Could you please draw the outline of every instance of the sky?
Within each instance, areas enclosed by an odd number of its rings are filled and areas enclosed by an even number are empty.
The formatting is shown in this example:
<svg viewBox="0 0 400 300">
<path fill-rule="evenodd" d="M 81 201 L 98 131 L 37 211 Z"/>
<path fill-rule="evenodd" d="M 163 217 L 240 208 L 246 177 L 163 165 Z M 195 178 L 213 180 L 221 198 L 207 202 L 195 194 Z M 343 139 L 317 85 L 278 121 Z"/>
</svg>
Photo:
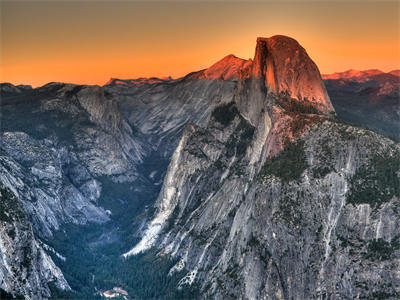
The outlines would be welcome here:
<svg viewBox="0 0 400 300">
<path fill-rule="evenodd" d="M 91 1 L 58 0 L 42 1 L 1 0 L 0 41 L 0 82 L 38 86 L 54 81 L 102 85 L 112 78 L 161 77 L 165 76 L 180 77 L 190 72 L 206 68 L 230 53 L 245 59 L 254 57 L 256 38 L 260 36 L 266 37 L 281 34 L 295 38 L 305 49 L 318 66 L 321 73 L 329 73 L 351 69 L 365 70 L 375 68 L 387 71 L 400 68 L 400 1 L 204 1 Z"/>
</svg>

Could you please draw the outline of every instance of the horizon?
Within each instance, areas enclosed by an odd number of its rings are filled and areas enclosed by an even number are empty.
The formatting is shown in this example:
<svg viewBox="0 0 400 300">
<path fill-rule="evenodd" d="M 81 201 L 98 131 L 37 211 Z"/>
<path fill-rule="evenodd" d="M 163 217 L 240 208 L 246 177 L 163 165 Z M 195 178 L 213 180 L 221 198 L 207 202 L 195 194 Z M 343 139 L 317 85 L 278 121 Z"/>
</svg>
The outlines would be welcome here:
<svg viewBox="0 0 400 300">
<path fill-rule="evenodd" d="M 202 70 L 197 70 L 188 73 L 180 77 L 165 76 L 163 77 L 152 76 L 146 77 L 122 78 L 119 78 L 111 77 L 104 82 L 105 83 L 95 84 L 76 83 L 74 82 L 54 81 L 50 81 L 40 85 L 35 86 L 33 85 L 21 83 L 22 84 L 16 84 L 11 82 L 1 81 L 0 80 L 0 84 L 10 83 L 11 84 L 15 86 L 24 85 L 29 85 L 33 88 L 38 88 L 44 86 L 48 84 L 55 83 L 71 84 L 80 85 L 92 85 L 103 86 L 107 84 L 110 80 L 127 80 L 148 79 L 154 78 L 161 79 L 166 79 L 169 77 L 170 80 L 177 80 L 182 78 L 193 72 L 201 71 Z M 349 70 L 340 71 L 329 73 L 320 73 L 322 77 L 323 76 L 331 75 L 336 74 L 345 73 L 349 71 L 357 71 L 362 72 L 375 70 L 387 74 L 394 71 L 400 71 L 400 69 L 392 69 L 388 71 L 383 71 L 380 69 L 368 69 L 364 70 L 348 69 Z"/>
<path fill-rule="evenodd" d="M 54 2 L 42 1 L 1 1 L 1 67 L 0 82 L 9 82 L 15 85 L 25 84 L 37 87 L 50 82 L 64 82 L 77 84 L 104 85 L 110 78 L 127 79 L 157 77 L 180 78 L 192 72 L 207 68 L 229 54 L 246 59 L 253 58 L 257 36 L 287 35 L 295 39 L 303 46 L 322 74 L 330 74 L 354 69 L 362 71 L 372 69 L 378 69 L 384 72 L 400 69 L 400 2 L 395 1 L 341 2 L 313 1 L 271 2 L 176 2 L 90 1 L 84 2 L 59 0 Z"/>
</svg>

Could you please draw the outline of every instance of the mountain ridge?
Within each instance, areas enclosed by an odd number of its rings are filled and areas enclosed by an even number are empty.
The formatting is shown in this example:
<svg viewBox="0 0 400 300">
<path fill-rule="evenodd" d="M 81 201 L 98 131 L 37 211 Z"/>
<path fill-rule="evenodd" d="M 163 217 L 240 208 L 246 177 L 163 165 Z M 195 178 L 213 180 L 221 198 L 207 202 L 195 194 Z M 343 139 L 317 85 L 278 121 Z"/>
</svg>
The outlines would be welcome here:
<svg viewBox="0 0 400 300">
<path fill-rule="evenodd" d="M 125 258 L 155 248 L 161 254 L 168 254 L 179 261 L 169 272 L 187 270 L 187 274 L 179 283 L 180 288 L 199 283 L 203 298 L 287 299 L 372 297 L 379 294 L 393 300 L 398 294 L 399 287 L 386 259 L 380 259 L 375 252 L 377 243 L 389 245 L 391 258 L 399 258 L 400 252 L 396 243 L 400 228 L 384 225 L 384 232 L 378 223 L 400 222 L 396 214 L 399 201 L 399 177 L 396 173 L 400 165 L 399 144 L 369 131 L 342 123 L 331 114 L 329 98 L 316 103 L 309 98 L 302 101 L 288 93 L 281 93 L 280 85 L 290 88 L 291 77 L 277 82 L 285 73 L 285 52 L 279 54 L 281 66 L 276 66 L 269 39 L 260 39 L 252 65 L 238 82 L 233 100 L 216 107 L 207 123 L 203 127 L 187 125 L 169 166 L 163 186 L 157 200 L 155 213 L 149 220 L 138 244 L 124 254 Z M 378 175 L 372 175 L 371 181 L 362 174 L 380 174 L 381 165 L 393 165 L 387 181 Z M 309 82 L 323 87 L 321 76 L 312 70 L 315 77 Z M 381 199 L 376 189 L 387 189 L 389 194 Z M 278 42 L 298 46 L 291 40 L 278 38 Z M 308 88 L 307 74 L 297 83 L 305 83 L 305 92 Z M 318 96 L 325 88 L 316 90 Z M 370 198 L 366 196 L 370 192 L 375 195 Z M 371 291 L 358 283 L 363 282 Z"/>
<path fill-rule="evenodd" d="M 207 68 L 176 79 L 166 78 L 112 79 L 103 87 L 54 83 L 35 89 L 1 84 L 3 122 L 0 147 L 0 181 L 12 191 L 26 212 L 40 251 L 46 252 L 66 277 L 59 276 L 61 289 L 76 291 L 75 297 L 93 296 L 96 291 L 110 289 L 110 278 L 136 298 L 152 298 L 157 287 L 156 295 L 172 297 L 181 291 L 200 291 L 197 297 L 222 299 L 231 298 L 272 299 L 374 296 L 383 295 L 390 300 L 400 293 L 393 269 L 399 256 L 398 180 L 399 144 L 373 132 L 341 122 L 322 81 L 318 68 L 298 42 L 284 35 L 257 39 L 254 59 L 245 60 L 229 55 Z M 42 285 L 38 291 L 29 287 L 23 292 L 39 299 L 49 297 L 49 278 L 38 272 Z M 7 229 L 0 231 L 0 242 L 9 239 Z M 165 274 L 160 270 L 159 261 L 168 261 Z M 17 291 L 0 282 L 0 288 L 13 293 Z M 1 275 L 11 279 L 13 273 L 6 271 Z M 12 241 L 17 249 L 23 242 Z M 15 286 L 24 286 L 22 277 Z"/>
</svg>

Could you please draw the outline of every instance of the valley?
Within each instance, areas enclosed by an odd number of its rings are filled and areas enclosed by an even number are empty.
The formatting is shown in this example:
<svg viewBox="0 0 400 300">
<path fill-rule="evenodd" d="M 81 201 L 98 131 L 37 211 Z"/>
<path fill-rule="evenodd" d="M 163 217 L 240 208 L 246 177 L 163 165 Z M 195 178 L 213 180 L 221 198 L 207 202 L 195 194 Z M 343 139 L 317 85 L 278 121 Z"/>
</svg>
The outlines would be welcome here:
<svg viewBox="0 0 400 300">
<path fill-rule="evenodd" d="M 203 298 L 226 299 L 304 299 L 367 298 L 394 299 L 400 295 L 399 263 L 400 255 L 400 177 L 398 89 L 395 72 L 389 81 L 393 88 L 389 89 L 384 79 L 368 78 L 363 80 L 353 74 L 322 78 L 316 65 L 297 41 L 284 35 L 257 39 L 254 58 L 247 60 L 228 55 L 207 69 L 191 73 L 179 79 L 140 78 L 135 80 L 112 79 L 102 87 L 59 83 L 50 83 L 38 88 L 1 83 L 1 123 L 0 166 L 1 200 L 5 204 L 0 231 L 0 287 L 2 291 L 28 299 L 57 298 L 102 299 L 100 293 L 121 287 L 133 299 L 186 299 Z M 17 256 L 3 250 L 5 243 L 14 249 Z"/>
</svg>

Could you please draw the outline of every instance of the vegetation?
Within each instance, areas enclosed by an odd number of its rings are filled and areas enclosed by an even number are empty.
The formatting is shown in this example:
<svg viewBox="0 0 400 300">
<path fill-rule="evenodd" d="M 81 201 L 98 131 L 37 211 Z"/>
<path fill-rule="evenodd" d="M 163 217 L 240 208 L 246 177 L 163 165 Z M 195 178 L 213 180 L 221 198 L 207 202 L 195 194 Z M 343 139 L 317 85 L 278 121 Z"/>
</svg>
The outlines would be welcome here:
<svg viewBox="0 0 400 300">
<path fill-rule="evenodd" d="M 74 292 L 67 292 L 58 290 L 55 285 L 51 285 L 54 299 L 60 298 L 67 299 L 96 299 L 94 295 L 97 290 L 107 290 L 117 286 L 126 290 L 133 299 L 192 299 L 196 298 L 198 290 L 187 287 L 178 291 L 177 286 L 180 279 L 185 275 L 185 271 L 169 276 L 168 272 L 177 262 L 166 256 L 158 256 L 156 251 L 151 251 L 124 259 L 120 255 L 129 249 L 119 240 L 105 244 L 101 244 L 96 241 L 104 239 L 104 233 L 100 225 L 88 225 L 84 227 L 69 224 L 66 228 L 66 233 L 58 231 L 51 241 L 46 241 L 49 245 L 58 249 L 63 249 L 62 255 L 67 257 L 65 262 L 52 253 L 49 253 L 58 266 L 62 269 L 64 275 Z"/>
<path fill-rule="evenodd" d="M 0 288 L 0 299 L 4 300 L 7 299 L 26 299 L 23 296 L 19 295 L 14 296 L 10 293 L 9 293 L 4 290 Z"/>
<path fill-rule="evenodd" d="M 291 117 L 288 125 L 293 136 L 299 136 L 304 130 L 307 126 L 321 121 L 325 118 L 321 114 L 321 112 L 317 110 L 311 102 L 294 99 L 286 95 L 280 95 L 282 96 L 275 99 L 276 103 L 282 108 L 284 109 L 285 113 Z"/>
<path fill-rule="evenodd" d="M 19 204 L 18 201 L 10 189 L 7 188 L 3 185 L 2 185 L 0 181 L 0 221 L 11 222 L 14 220 L 18 220 L 21 221 L 26 219 L 26 217 L 25 213 Z"/>
<path fill-rule="evenodd" d="M 303 172 L 308 166 L 308 164 L 304 150 L 304 141 L 299 140 L 296 142 L 287 144 L 287 146 L 279 153 L 275 156 L 267 160 L 264 165 L 259 174 L 260 178 L 264 177 L 270 174 L 278 177 L 285 182 L 287 182 L 295 180 L 299 180 Z"/>
<path fill-rule="evenodd" d="M 284 109 L 289 115 L 308 114 L 320 114 L 320 113 L 314 106 L 311 102 L 307 101 L 302 101 L 295 99 L 294 99 L 287 96 L 285 97 L 278 97 L 275 99 L 276 103 Z"/>
<path fill-rule="evenodd" d="M 315 164 L 316 166 L 312 169 L 313 175 L 316 178 L 323 178 L 334 169 L 334 157 L 330 144 L 330 140 L 326 139 L 324 139 L 319 144 L 320 148 L 315 153 L 320 163 L 319 164 Z"/>
<path fill-rule="evenodd" d="M 296 116 L 292 116 L 292 118 L 289 124 L 289 127 L 293 135 L 293 136 L 297 136 L 301 135 L 306 127 L 321 121 L 323 119 L 319 116 L 311 115 L 313 116 L 305 115 L 294 115 Z"/>
<path fill-rule="evenodd" d="M 314 177 L 319 178 L 324 178 L 327 174 L 331 172 L 332 168 L 327 166 L 319 166 L 321 167 L 314 168 L 313 173 Z"/>
<path fill-rule="evenodd" d="M 293 195 L 289 196 L 286 196 L 281 198 L 279 204 L 279 210 L 275 213 L 280 216 L 280 219 L 282 219 L 293 228 L 301 224 L 302 218 L 302 216 L 300 212 L 299 213 L 300 202 L 298 198 L 299 195 Z"/>
<path fill-rule="evenodd" d="M 238 114 L 238 110 L 233 102 L 229 102 L 231 103 L 221 105 L 221 106 L 216 107 L 212 113 L 212 116 L 216 121 L 225 126 L 229 125 L 234 119 L 237 114 Z"/>
<path fill-rule="evenodd" d="M 361 204 L 365 203 L 369 204 L 373 207 L 377 208 L 382 204 L 388 201 L 395 196 L 400 198 L 400 180 L 399 176 L 400 164 L 400 153 L 394 151 L 394 154 L 378 155 L 380 154 L 375 155 L 368 163 L 357 170 L 351 181 L 351 187 L 347 201 L 353 204 Z"/>
<path fill-rule="evenodd" d="M 226 145 L 227 151 L 226 153 L 227 157 L 231 157 L 236 154 L 239 158 L 245 155 L 248 146 L 252 140 L 254 134 L 255 128 L 249 124 L 246 120 L 240 117 L 240 121 L 234 132 L 228 140 Z"/>
<path fill-rule="evenodd" d="M 395 251 L 400 249 L 400 236 L 398 236 L 389 242 L 388 242 L 381 238 L 372 240 L 368 243 L 367 250 L 367 254 L 366 252 L 365 257 L 370 259 L 377 260 L 388 260 L 392 258 L 394 254 Z"/>
</svg>

